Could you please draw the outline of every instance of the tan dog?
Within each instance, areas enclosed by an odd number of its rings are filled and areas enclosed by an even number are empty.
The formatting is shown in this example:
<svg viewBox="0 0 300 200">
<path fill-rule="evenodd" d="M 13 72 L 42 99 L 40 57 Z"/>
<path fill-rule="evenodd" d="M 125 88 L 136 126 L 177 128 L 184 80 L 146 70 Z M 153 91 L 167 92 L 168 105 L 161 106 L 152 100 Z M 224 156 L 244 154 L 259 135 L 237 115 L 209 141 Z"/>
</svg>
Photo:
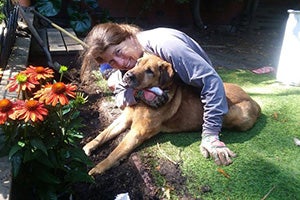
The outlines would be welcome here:
<svg viewBox="0 0 300 200">
<path fill-rule="evenodd" d="M 157 109 L 148 106 L 141 102 L 134 106 L 126 107 L 120 116 L 109 126 L 94 139 L 83 147 L 86 154 L 90 155 L 93 150 L 107 141 L 117 136 L 130 127 L 129 131 L 117 147 L 113 150 L 109 156 L 88 172 L 92 175 L 103 172 L 111 167 L 127 156 L 132 151 L 146 140 L 161 132 L 175 132 L 198 131 L 202 130 L 203 118 L 203 105 L 199 98 L 199 92 L 189 86 L 181 84 L 177 84 L 173 81 L 174 73 L 171 64 L 164 61 L 158 57 L 153 55 L 146 55 L 138 61 L 137 66 L 127 72 L 124 76 L 124 81 L 131 87 L 138 89 L 149 88 L 149 87 L 158 86 L 163 89 L 169 89 L 168 95 L 169 99 L 167 103 Z M 239 86 L 228 83 L 224 83 L 227 98 L 229 107 L 229 111 L 224 118 L 223 127 L 243 131 L 250 129 L 253 126 L 261 112 L 260 106 L 243 90 Z"/>
</svg>

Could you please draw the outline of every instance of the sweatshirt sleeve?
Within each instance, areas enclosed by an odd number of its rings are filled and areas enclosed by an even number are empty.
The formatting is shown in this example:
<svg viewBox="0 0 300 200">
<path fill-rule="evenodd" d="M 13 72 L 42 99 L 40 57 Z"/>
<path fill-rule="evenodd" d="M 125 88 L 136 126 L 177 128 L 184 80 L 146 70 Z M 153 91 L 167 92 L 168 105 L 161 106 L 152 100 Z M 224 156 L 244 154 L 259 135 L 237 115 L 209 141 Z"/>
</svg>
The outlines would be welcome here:
<svg viewBox="0 0 300 200">
<path fill-rule="evenodd" d="M 131 88 L 126 87 L 123 81 L 122 80 L 122 72 L 119 71 L 119 75 L 116 77 L 119 77 L 115 80 L 114 80 L 116 84 L 115 86 L 115 90 L 114 92 L 116 105 L 121 109 L 123 110 L 126 106 L 131 106 L 137 103 L 135 98 L 134 95 L 134 90 Z"/>
<path fill-rule="evenodd" d="M 221 131 L 223 115 L 228 112 L 226 97 L 222 80 L 214 69 L 210 60 L 207 55 L 200 46 L 200 45 L 187 35 L 177 30 L 164 28 L 159 28 L 143 33 L 138 37 L 145 49 L 159 56 L 172 64 L 175 71 L 184 83 L 202 89 L 199 95 L 201 100 L 204 105 L 204 115 L 203 134 L 215 134 Z"/>
</svg>

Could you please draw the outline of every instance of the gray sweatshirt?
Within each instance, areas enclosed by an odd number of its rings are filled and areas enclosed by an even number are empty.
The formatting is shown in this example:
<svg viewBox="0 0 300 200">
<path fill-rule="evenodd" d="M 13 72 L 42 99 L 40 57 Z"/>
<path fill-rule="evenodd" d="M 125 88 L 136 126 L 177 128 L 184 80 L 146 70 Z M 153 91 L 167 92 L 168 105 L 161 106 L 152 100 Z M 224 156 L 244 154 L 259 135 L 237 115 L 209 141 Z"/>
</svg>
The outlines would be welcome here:
<svg viewBox="0 0 300 200">
<path fill-rule="evenodd" d="M 222 124 L 222 118 L 224 114 L 228 112 L 228 108 L 222 80 L 214 69 L 210 60 L 199 44 L 183 32 L 168 28 L 158 28 L 150 30 L 144 31 L 137 34 L 138 40 L 145 50 L 146 51 L 154 54 L 171 63 L 176 73 L 182 80 L 185 83 L 201 89 L 199 96 L 204 106 L 204 121 L 202 133 L 205 134 L 217 134 L 220 132 Z M 136 103 L 134 98 L 132 89 L 126 88 L 121 82 L 116 88 L 116 101 L 119 107 L 133 105 Z"/>
</svg>

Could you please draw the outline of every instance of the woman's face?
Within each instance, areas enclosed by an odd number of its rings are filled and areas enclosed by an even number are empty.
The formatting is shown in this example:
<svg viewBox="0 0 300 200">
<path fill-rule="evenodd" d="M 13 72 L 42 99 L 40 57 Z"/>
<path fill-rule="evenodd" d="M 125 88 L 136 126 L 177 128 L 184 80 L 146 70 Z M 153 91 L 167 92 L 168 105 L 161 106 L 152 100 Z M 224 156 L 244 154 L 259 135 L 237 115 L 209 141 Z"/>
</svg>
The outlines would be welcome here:
<svg viewBox="0 0 300 200">
<path fill-rule="evenodd" d="M 119 44 L 118 45 L 110 46 L 101 56 L 105 62 L 109 64 L 114 68 L 122 70 L 128 70 L 134 67 L 137 61 L 137 59 L 141 57 L 143 53 L 142 48 L 138 41 L 135 38 L 131 37 L 132 38 L 128 38 Z"/>
</svg>

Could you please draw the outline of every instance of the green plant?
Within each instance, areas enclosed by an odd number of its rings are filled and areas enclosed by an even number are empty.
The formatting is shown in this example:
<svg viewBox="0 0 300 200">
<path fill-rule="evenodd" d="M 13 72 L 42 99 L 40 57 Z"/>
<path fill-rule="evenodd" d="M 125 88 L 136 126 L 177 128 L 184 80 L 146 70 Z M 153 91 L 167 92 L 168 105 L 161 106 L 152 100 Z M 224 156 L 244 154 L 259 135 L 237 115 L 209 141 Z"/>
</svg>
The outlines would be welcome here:
<svg viewBox="0 0 300 200">
<path fill-rule="evenodd" d="M 96 80 L 96 83 L 99 88 L 102 92 L 108 94 L 112 94 L 109 96 L 113 96 L 113 93 L 109 88 L 107 84 L 107 80 L 105 80 L 99 71 L 93 70 L 92 73 Z"/>
<path fill-rule="evenodd" d="M 12 175 L 14 180 L 17 184 L 22 186 L 24 191 L 30 191 L 31 195 L 37 196 L 41 199 L 56 199 L 62 195 L 68 195 L 72 193 L 72 187 L 74 183 L 83 182 L 92 182 L 93 180 L 87 173 L 86 167 L 92 164 L 79 145 L 80 140 L 83 136 L 80 130 L 82 123 L 80 118 L 78 109 L 80 105 L 84 104 L 88 99 L 80 93 L 76 93 L 77 86 L 61 82 L 63 72 L 67 71 L 67 67 L 61 66 L 60 70 L 61 76 L 59 82 L 53 81 L 53 70 L 49 68 L 30 66 L 12 78 L 7 86 L 8 91 L 13 92 L 17 92 L 17 99 L 13 100 L 3 98 L 0 102 L 0 125 L 1 123 L 0 145 L 1 155 L 8 155 L 10 161 L 12 165 Z"/>
<path fill-rule="evenodd" d="M 36 0 L 35 7 L 41 14 L 47 17 L 52 17 L 57 15 L 61 12 L 66 12 L 69 18 L 70 24 L 76 33 L 80 34 L 84 34 L 91 28 L 92 24 L 92 18 L 101 18 L 102 21 L 106 21 L 108 14 L 106 13 L 103 14 L 104 11 L 100 11 L 100 9 L 96 0 L 69 0 L 65 1 L 59 0 Z M 66 10 L 64 10 L 64 3 L 66 6 Z"/>
<path fill-rule="evenodd" d="M 0 0 L 0 25 L 1 23 L 5 17 L 4 13 L 3 12 L 4 0 Z"/>
</svg>

